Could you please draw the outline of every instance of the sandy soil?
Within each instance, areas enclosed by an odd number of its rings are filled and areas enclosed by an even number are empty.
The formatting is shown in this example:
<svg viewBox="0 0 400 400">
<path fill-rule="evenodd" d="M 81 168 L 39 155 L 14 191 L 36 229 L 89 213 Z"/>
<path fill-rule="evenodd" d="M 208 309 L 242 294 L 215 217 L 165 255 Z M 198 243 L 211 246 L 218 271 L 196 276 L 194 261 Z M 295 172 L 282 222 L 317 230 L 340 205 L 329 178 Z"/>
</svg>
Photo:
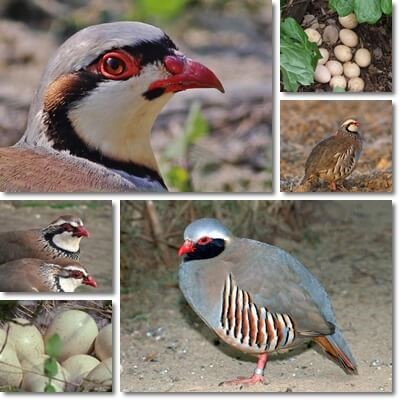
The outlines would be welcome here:
<svg viewBox="0 0 400 400">
<path fill-rule="evenodd" d="M 314 146 L 323 139 L 334 134 L 345 119 L 356 118 L 361 122 L 361 129 L 364 139 L 364 147 L 356 168 L 350 177 L 346 178 L 343 185 L 346 190 L 352 192 L 392 192 L 392 106 L 390 101 L 311 101 L 281 101 L 280 140 L 280 169 L 281 191 L 288 192 L 295 191 L 303 176 L 305 163 Z M 323 184 L 313 189 L 315 191 L 329 191 L 328 186 Z"/>
<path fill-rule="evenodd" d="M 1 201 L 0 206 L 1 226 L 0 231 L 4 232 L 9 231 L 44 227 L 50 222 L 61 215 L 66 215 L 71 214 L 80 216 L 91 235 L 88 239 L 84 238 L 81 243 L 81 257 L 80 262 L 84 265 L 97 281 L 98 286 L 96 289 L 82 286 L 76 292 L 85 292 L 94 294 L 112 292 L 113 246 L 113 237 L 112 206 L 110 201 L 103 201 L 102 204 L 95 208 L 88 207 L 84 202 L 77 202 L 77 206 L 73 206 L 60 209 L 56 209 L 44 206 L 42 207 L 16 207 L 8 201 Z"/>
<path fill-rule="evenodd" d="M 295 242 L 279 238 L 276 243 L 303 261 L 324 285 L 331 297 L 338 321 L 358 363 L 359 376 L 346 376 L 338 366 L 315 351 L 315 347 L 271 357 L 266 370 L 268 385 L 258 385 L 248 388 L 218 386 L 220 382 L 242 375 L 250 375 L 254 367 L 254 360 L 232 350 L 219 342 L 214 334 L 201 322 L 184 301 L 173 279 L 164 285 L 149 287 L 147 298 L 137 295 L 147 288 L 138 287 L 121 298 L 121 360 L 122 364 L 121 387 L 123 391 L 150 392 L 208 392 L 231 391 L 310 392 L 390 392 L 392 388 L 392 215 L 391 202 L 362 201 L 326 202 L 317 223 L 312 225 L 312 230 L 304 232 L 303 241 Z M 139 304 L 146 304 L 147 310 L 141 314 L 134 313 Z"/>
</svg>

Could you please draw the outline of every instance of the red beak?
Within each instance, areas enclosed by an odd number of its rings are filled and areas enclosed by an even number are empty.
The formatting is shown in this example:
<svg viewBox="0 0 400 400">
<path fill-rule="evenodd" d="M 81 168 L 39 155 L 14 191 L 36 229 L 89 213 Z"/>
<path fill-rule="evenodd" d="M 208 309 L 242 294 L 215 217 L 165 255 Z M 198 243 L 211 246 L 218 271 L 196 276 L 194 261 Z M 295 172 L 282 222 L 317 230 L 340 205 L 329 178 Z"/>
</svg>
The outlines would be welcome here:
<svg viewBox="0 0 400 400">
<path fill-rule="evenodd" d="M 171 92 L 177 92 L 193 88 L 214 88 L 224 93 L 224 89 L 222 84 L 212 71 L 210 70 L 202 64 L 184 56 L 176 54 L 177 55 L 169 55 L 164 58 L 164 65 L 168 72 L 172 74 L 171 77 L 153 82 L 147 90 L 151 91 L 155 89 L 163 88 L 166 93 Z"/>
<path fill-rule="evenodd" d="M 97 283 L 92 276 L 91 277 L 90 275 L 86 277 L 82 282 L 83 284 L 91 286 L 95 288 L 97 287 Z"/>
<path fill-rule="evenodd" d="M 183 256 L 184 254 L 191 253 L 195 251 L 195 247 L 193 242 L 189 240 L 185 240 L 183 245 L 180 248 L 178 252 L 178 256 Z"/>
<path fill-rule="evenodd" d="M 82 237 L 89 237 L 90 235 L 88 230 L 83 226 L 79 226 L 74 229 L 74 232 L 73 236 Z"/>
</svg>

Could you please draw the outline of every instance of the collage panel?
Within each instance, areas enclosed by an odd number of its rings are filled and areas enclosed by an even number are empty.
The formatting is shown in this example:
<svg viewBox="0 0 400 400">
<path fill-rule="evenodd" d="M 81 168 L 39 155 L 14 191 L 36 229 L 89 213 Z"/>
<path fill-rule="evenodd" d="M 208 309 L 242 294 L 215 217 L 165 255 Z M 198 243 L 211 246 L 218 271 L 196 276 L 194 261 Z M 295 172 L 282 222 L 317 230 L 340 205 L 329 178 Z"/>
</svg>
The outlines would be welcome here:
<svg viewBox="0 0 400 400">
<path fill-rule="evenodd" d="M 354 193 L 367 192 L 384 193 L 393 191 L 392 139 L 393 109 L 391 100 L 281 100 L 280 143 L 280 192 L 329 192 Z"/>
<path fill-rule="evenodd" d="M 0 292 L 39 292 L 62 293 L 73 292 L 93 294 L 112 293 L 113 289 L 113 215 L 112 201 L 34 200 L 1 200 L 0 205 L 0 217 L 2 222 L 0 229 Z"/>
<path fill-rule="evenodd" d="M 0 356 L 0 392 L 7 392 L 108 392 L 112 391 L 113 373 L 113 333 L 112 328 L 113 310 L 112 301 L 87 301 L 35 300 L 0 300 L 1 319 L 0 324 L 0 345 L 2 350 Z"/>
<path fill-rule="evenodd" d="M 296 1 L 282 0 L 280 4 L 281 15 L 280 28 L 280 83 L 281 91 L 288 92 L 342 93 L 346 92 L 357 93 L 361 92 L 382 93 L 393 91 L 392 72 L 393 59 L 392 52 L 392 0 L 365 0 L 361 1 L 315 0 Z"/>
<path fill-rule="evenodd" d="M 142 201 L 121 201 L 121 302 L 120 307 L 121 391 L 126 392 L 260 392 L 392 392 L 392 294 L 393 275 L 392 244 L 393 214 L 391 201 L 220 200 Z"/>
</svg>

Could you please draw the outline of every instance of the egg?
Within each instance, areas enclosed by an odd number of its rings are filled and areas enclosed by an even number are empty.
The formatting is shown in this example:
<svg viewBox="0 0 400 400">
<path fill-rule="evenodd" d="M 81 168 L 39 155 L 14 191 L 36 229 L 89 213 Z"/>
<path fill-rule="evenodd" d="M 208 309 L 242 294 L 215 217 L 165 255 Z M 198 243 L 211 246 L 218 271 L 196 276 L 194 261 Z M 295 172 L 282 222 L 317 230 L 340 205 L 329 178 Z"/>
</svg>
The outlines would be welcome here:
<svg viewBox="0 0 400 400">
<path fill-rule="evenodd" d="M 333 45 L 338 41 L 339 35 L 338 29 L 334 26 L 333 25 L 329 25 L 324 29 L 323 36 L 323 42 L 324 42 L 330 45 Z"/>
<path fill-rule="evenodd" d="M 358 26 L 358 22 L 354 13 L 351 13 L 347 15 L 342 17 L 337 18 L 339 19 L 339 23 L 345 28 L 349 29 L 353 29 Z"/>
<path fill-rule="evenodd" d="M 61 362 L 74 355 L 79 354 L 87 354 L 92 348 L 95 339 L 98 333 L 98 329 L 95 321 L 88 313 L 78 310 L 68 310 L 57 315 L 50 324 L 47 330 L 44 338 L 46 343 L 52 335 L 57 334 L 60 336 L 62 344 L 62 351 L 57 360 Z"/>
<path fill-rule="evenodd" d="M 0 329 L 0 348 L 4 348 L 0 355 L 0 387 L 18 388 L 20 386 L 23 376 L 20 362 L 18 360 L 14 345 L 11 340 L 7 339 L 7 344 L 4 345 L 7 335 L 4 330 Z"/>
<path fill-rule="evenodd" d="M 109 324 L 101 329 L 95 341 L 95 354 L 101 361 L 113 356 L 112 335 L 112 324 Z"/>
<path fill-rule="evenodd" d="M 352 57 L 352 53 L 350 48 L 344 45 L 339 45 L 334 48 L 334 52 L 335 56 L 339 61 L 344 62 L 350 61 Z"/>
<path fill-rule="evenodd" d="M 319 32 L 316 30 L 312 28 L 309 28 L 304 30 L 310 42 L 315 43 L 319 46 L 322 44 L 322 38 Z"/>
<path fill-rule="evenodd" d="M 353 47 L 357 46 L 358 42 L 358 37 L 356 33 L 349 29 L 342 29 L 341 31 L 340 29 L 339 35 L 341 42 L 345 45 L 349 47 Z"/>
<path fill-rule="evenodd" d="M 84 385 L 85 390 L 92 390 L 96 388 L 111 389 L 112 387 L 112 358 L 110 357 L 102 362 L 90 372 L 84 380 Z"/>
<path fill-rule="evenodd" d="M 96 366 L 100 364 L 100 361 L 94 357 L 84 354 L 74 355 L 74 356 L 70 357 L 62 363 L 62 367 L 68 372 L 69 379 L 68 381 L 72 383 L 80 384 L 90 371 L 92 371 Z"/>
<path fill-rule="evenodd" d="M 319 48 L 320 53 L 322 57 L 318 60 L 318 64 L 324 65 L 328 60 L 329 58 L 329 53 L 327 49 L 323 48 Z"/>
<path fill-rule="evenodd" d="M 9 335 L 12 339 L 14 343 L 17 356 L 20 362 L 26 359 L 35 359 L 40 355 L 44 354 L 44 344 L 42 336 L 38 329 L 28 320 L 22 318 L 18 318 L 6 324 L 5 327 L 6 329 L 9 325 Z"/>
<path fill-rule="evenodd" d="M 343 73 L 343 66 L 339 61 L 333 60 L 331 60 L 326 63 L 326 66 L 330 72 L 332 76 L 342 75 Z"/>
<path fill-rule="evenodd" d="M 327 68 L 323 65 L 317 65 L 317 66 L 314 73 L 314 79 L 318 82 L 322 83 L 326 83 L 330 81 L 331 77 L 331 74 Z"/>
<path fill-rule="evenodd" d="M 360 70 L 359 66 L 355 63 L 351 62 L 346 62 L 343 66 L 344 75 L 348 78 L 352 78 L 357 77 L 360 75 Z"/>
<path fill-rule="evenodd" d="M 361 92 L 364 90 L 365 84 L 363 80 L 359 77 L 353 77 L 355 78 L 351 78 L 348 82 L 348 87 L 349 91 L 354 92 Z"/>
<path fill-rule="evenodd" d="M 333 76 L 329 83 L 329 84 L 332 89 L 339 88 L 346 89 L 347 83 L 347 82 L 344 76 L 342 75 L 338 76 Z"/>
<path fill-rule="evenodd" d="M 49 381 L 49 379 L 44 373 L 44 368 L 45 362 L 48 357 L 47 355 L 41 355 L 35 360 L 25 360 L 22 362 L 22 366 L 25 372 L 23 378 L 21 387 L 23 391 L 34 392 L 44 392 L 45 388 Z M 52 380 L 51 384 L 57 392 L 63 392 L 65 388 L 67 377 L 61 365 L 57 361 L 57 374 Z"/>
<path fill-rule="evenodd" d="M 354 57 L 354 61 L 362 68 L 367 67 L 370 65 L 371 61 L 371 54 L 368 49 L 363 48 L 361 48 L 357 50 Z"/>
</svg>

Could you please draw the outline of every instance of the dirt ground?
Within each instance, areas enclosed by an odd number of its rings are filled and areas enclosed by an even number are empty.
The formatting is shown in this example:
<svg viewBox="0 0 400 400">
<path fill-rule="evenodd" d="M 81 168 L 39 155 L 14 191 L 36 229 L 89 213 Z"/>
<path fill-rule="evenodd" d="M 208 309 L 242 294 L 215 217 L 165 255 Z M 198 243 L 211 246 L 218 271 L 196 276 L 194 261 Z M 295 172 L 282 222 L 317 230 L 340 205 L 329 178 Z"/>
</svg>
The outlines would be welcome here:
<svg viewBox="0 0 400 400">
<path fill-rule="evenodd" d="M 111 201 L 96 202 L 94 207 L 93 202 L 77 201 L 75 206 L 72 201 L 67 204 L 56 206 L 57 202 L 42 202 L 48 205 L 38 205 L 38 201 L 35 201 L 33 207 L 29 206 L 29 201 L 0 201 L 0 208 L 1 232 L 45 227 L 49 223 L 61 215 L 66 215 L 70 214 L 79 216 L 83 221 L 90 233 L 90 237 L 81 239 L 81 257 L 80 262 L 85 266 L 96 281 L 99 286 L 95 289 L 82 286 L 75 292 L 85 292 L 93 294 L 106 293 L 112 292 L 113 262 L 113 237 L 112 206 Z"/>
<path fill-rule="evenodd" d="M 350 192 L 392 192 L 392 106 L 391 101 L 311 101 L 281 101 L 280 134 L 280 169 L 281 191 L 286 192 L 294 191 L 304 175 L 304 167 L 307 159 L 314 146 L 323 139 L 334 134 L 345 119 L 356 118 L 361 122 L 361 129 L 364 139 L 364 147 L 356 168 L 353 172 L 344 182 L 344 188 Z M 330 191 L 326 184 L 315 188 L 315 191 Z"/>
<path fill-rule="evenodd" d="M 289 392 L 390 392 L 392 388 L 392 291 L 393 280 L 392 259 L 392 202 L 356 201 L 330 201 L 325 203 L 313 216 L 312 221 L 302 235 L 302 241 L 295 241 L 277 237 L 275 244 L 297 257 L 318 277 L 331 297 L 338 321 L 358 363 L 359 376 L 346 376 L 338 366 L 317 352 L 314 347 L 277 356 L 271 356 L 266 369 L 267 384 L 247 388 L 219 386 L 220 382 L 242 375 L 250 375 L 255 365 L 254 360 L 232 350 L 218 341 L 216 337 L 197 317 L 183 299 L 176 284 L 176 270 L 173 276 L 165 275 L 163 284 L 156 284 L 157 276 L 153 275 L 148 287 L 130 287 L 131 292 L 121 296 L 121 389 L 126 392 L 218 392 L 222 391 Z"/>
</svg>

